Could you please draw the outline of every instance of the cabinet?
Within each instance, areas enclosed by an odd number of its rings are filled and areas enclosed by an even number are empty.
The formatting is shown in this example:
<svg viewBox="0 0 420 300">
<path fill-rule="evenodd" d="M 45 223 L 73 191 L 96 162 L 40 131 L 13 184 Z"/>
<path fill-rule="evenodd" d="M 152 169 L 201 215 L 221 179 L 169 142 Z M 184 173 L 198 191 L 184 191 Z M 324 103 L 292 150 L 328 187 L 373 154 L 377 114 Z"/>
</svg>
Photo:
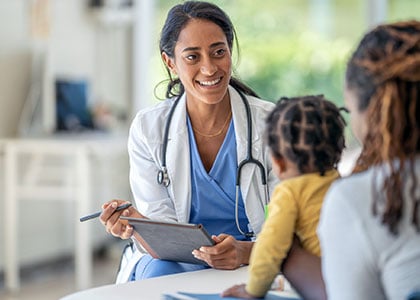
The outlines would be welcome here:
<svg viewBox="0 0 420 300">
<path fill-rule="evenodd" d="M 91 222 L 80 223 L 78 217 L 99 209 L 92 191 L 92 182 L 93 174 L 96 170 L 93 167 L 95 160 L 120 158 L 126 162 L 126 136 L 115 137 L 104 134 L 90 134 L 74 135 L 70 134 L 52 137 L 16 139 L 6 139 L 0 140 L 0 148 L 4 155 L 4 192 L 5 206 L 3 219 L 5 234 L 5 287 L 12 292 L 18 290 L 20 285 L 19 270 L 19 238 L 20 210 L 21 200 L 25 198 L 34 201 L 41 201 L 49 199 L 68 201 L 74 205 L 76 216 L 71 217 L 75 241 L 74 255 L 75 259 L 75 280 L 77 290 L 91 287 L 92 263 Z M 42 162 L 58 159 L 65 163 L 60 165 L 61 169 L 56 171 L 57 175 L 51 170 L 46 172 Z M 111 178 L 107 178 L 103 184 L 110 184 Z M 53 175 L 58 177 L 50 179 L 44 177 Z M 124 173 L 128 176 L 128 166 Z M 48 222 L 48 220 L 39 220 L 39 222 Z M 36 233 L 42 236 L 43 232 Z"/>
</svg>

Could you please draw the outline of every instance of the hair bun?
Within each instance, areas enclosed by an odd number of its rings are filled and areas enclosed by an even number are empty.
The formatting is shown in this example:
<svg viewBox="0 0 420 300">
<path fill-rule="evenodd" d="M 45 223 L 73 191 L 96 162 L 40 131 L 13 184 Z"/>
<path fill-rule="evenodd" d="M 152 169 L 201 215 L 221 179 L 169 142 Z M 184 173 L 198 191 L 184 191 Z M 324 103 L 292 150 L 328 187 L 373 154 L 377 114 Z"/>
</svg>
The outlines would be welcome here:
<svg viewBox="0 0 420 300">
<path fill-rule="evenodd" d="M 390 80 L 401 79 L 405 81 L 415 82 L 420 81 L 420 22 L 416 21 L 408 21 L 406 22 L 399 22 L 392 24 L 384 25 L 380 25 L 373 30 L 363 39 L 358 52 L 354 58 L 356 64 L 365 69 L 372 77 L 376 85 Z"/>
</svg>

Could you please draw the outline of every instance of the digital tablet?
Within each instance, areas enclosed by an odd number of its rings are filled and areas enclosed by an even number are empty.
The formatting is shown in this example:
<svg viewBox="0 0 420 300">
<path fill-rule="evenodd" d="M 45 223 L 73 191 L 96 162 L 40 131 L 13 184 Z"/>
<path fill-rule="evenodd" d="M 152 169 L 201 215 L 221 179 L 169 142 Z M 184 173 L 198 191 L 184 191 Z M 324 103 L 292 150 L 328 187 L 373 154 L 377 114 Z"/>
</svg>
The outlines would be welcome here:
<svg viewBox="0 0 420 300">
<path fill-rule="evenodd" d="M 149 253 L 152 257 L 165 260 L 198 264 L 207 265 L 204 261 L 197 259 L 192 255 L 192 251 L 203 246 L 211 246 L 215 244 L 211 237 L 201 224 L 193 224 L 157 221 L 145 219 L 126 217 L 121 216 L 120 219 L 125 220 L 134 228 L 133 236 Z"/>
</svg>

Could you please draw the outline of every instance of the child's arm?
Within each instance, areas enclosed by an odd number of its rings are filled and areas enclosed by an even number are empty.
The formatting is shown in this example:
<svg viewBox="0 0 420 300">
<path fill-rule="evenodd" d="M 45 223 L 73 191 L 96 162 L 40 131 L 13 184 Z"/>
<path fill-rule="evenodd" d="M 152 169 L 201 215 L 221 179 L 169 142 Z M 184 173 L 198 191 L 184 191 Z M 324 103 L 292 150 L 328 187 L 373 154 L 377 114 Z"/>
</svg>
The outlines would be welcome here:
<svg viewBox="0 0 420 300">
<path fill-rule="evenodd" d="M 249 276 L 246 289 L 250 294 L 261 297 L 269 290 L 274 279 L 280 271 L 280 267 L 288 252 L 291 246 L 295 229 L 296 220 L 298 213 L 298 208 L 292 192 L 283 185 L 276 189 L 269 205 L 269 211 L 268 218 L 265 223 L 261 232 L 257 239 L 252 251 L 249 269 Z"/>
<path fill-rule="evenodd" d="M 251 299 L 263 296 L 270 288 L 273 281 L 279 272 L 281 263 L 286 256 L 292 243 L 293 235 L 295 229 L 294 225 L 296 221 L 297 213 L 297 206 L 291 194 L 287 189 L 281 188 L 276 188 L 269 205 L 269 215 L 258 238 L 252 250 L 249 269 L 248 270 L 249 276 L 247 284 L 237 285 L 225 290 L 222 294 L 223 297 L 230 296 Z"/>
</svg>

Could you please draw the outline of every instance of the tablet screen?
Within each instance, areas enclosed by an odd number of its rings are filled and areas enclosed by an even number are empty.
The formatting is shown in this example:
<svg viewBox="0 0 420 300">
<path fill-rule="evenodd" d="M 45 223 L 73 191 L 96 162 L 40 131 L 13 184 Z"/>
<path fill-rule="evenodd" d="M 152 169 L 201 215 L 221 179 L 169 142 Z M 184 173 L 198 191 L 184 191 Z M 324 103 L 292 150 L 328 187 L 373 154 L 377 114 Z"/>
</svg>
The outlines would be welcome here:
<svg viewBox="0 0 420 300">
<path fill-rule="evenodd" d="M 134 236 L 138 241 L 149 253 L 152 257 L 166 260 L 207 265 L 204 261 L 196 259 L 192 254 L 192 251 L 203 246 L 210 246 L 215 244 L 211 237 L 201 224 L 192 224 L 169 222 L 156 221 L 147 219 L 132 218 L 126 217 L 119 217 L 127 221 L 134 229 Z"/>
</svg>

